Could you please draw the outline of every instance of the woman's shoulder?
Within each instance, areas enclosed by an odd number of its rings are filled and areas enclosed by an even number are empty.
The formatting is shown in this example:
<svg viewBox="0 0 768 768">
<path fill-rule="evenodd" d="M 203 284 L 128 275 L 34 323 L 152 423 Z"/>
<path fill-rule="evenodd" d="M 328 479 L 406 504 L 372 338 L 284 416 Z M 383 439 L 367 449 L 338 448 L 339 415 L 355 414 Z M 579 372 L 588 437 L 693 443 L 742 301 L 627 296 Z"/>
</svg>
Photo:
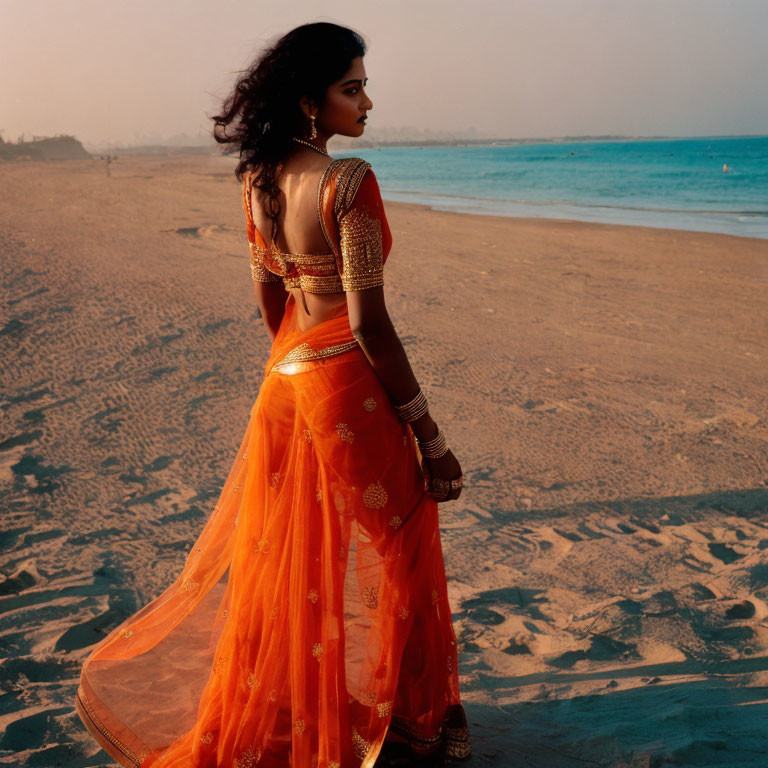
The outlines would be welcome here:
<svg viewBox="0 0 768 768">
<path fill-rule="evenodd" d="M 337 217 L 342 216 L 352 205 L 365 180 L 375 181 L 375 177 L 371 163 L 362 158 L 356 157 L 335 158 L 327 169 L 333 182 L 334 192 L 334 211 Z"/>
</svg>

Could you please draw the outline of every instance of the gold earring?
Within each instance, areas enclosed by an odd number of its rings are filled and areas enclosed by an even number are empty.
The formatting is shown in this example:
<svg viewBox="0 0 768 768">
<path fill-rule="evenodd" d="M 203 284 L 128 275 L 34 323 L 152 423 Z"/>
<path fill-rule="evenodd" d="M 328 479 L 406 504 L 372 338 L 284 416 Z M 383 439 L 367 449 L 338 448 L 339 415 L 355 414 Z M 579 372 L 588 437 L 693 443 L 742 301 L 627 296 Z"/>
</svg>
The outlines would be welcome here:
<svg viewBox="0 0 768 768">
<path fill-rule="evenodd" d="M 315 125 L 315 121 L 316 117 L 314 115 L 310 115 L 311 125 L 311 131 L 309 136 L 310 140 L 316 138 L 317 134 L 316 128 Z"/>
</svg>

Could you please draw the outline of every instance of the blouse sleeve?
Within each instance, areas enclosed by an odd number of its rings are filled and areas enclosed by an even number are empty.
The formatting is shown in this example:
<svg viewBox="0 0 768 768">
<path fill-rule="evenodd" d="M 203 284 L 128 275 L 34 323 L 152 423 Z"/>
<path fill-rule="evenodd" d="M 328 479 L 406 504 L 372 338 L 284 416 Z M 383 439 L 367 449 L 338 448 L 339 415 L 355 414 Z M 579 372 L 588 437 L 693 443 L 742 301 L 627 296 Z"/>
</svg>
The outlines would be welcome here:
<svg viewBox="0 0 768 768">
<path fill-rule="evenodd" d="M 391 235 L 377 181 L 372 169 L 368 169 L 356 192 L 351 205 L 339 215 L 339 237 L 341 257 L 341 269 L 340 273 L 342 286 L 345 291 L 353 291 L 383 285 L 383 268 L 391 243 Z"/>
</svg>

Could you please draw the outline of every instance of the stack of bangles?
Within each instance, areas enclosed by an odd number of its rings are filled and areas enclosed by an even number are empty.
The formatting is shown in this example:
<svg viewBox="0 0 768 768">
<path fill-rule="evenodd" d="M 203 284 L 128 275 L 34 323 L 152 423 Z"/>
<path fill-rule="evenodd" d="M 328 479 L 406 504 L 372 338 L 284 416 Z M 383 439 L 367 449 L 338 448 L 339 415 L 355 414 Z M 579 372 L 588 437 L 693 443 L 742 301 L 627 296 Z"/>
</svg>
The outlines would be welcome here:
<svg viewBox="0 0 768 768">
<path fill-rule="evenodd" d="M 401 405 L 393 404 L 396 412 L 401 422 L 408 423 L 418 420 L 428 412 L 428 405 L 426 397 L 420 388 L 416 395 L 408 402 Z M 437 435 L 429 440 L 423 441 L 416 438 L 422 456 L 429 459 L 436 459 L 442 457 L 448 450 L 446 439 L 442 430 L 438 427 Z M 464 478 L 463 474 L 457 478 L 450 480 L 446 480 L 439 478 L 430 478 L 428 491 L 437 498 L 444 499 L 452 492 L 463 487 Z"/>
</svg>

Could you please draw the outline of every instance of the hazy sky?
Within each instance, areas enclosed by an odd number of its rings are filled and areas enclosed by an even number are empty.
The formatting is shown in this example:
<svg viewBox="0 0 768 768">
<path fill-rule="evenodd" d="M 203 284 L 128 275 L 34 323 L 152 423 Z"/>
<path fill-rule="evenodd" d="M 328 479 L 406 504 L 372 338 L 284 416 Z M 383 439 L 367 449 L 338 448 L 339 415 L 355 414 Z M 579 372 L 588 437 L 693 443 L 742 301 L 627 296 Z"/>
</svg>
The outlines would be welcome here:
<svg viewBox="0 0 768 768">
<path fill-rule="evenodd" d="M 768 134 L 768 0 L 388 0 L 380 2 L 329 0 L 321 5 L 301 0 L 0 0 L 0 129 L 5 139 L 71 132 L 86 144 L 141 143 L 162 137 L 210 131 L 208 118 L 233 81 L 235 71 L 246 67 L 266 42 L 299 24 L 319 20 L 334 21 L 358 29 L 370 46 L 365 62 L 373 105 L 367 131 L 405 127 L 491 137 L 547 137 L 591 134 L 662 135 Z"/>
</svg>

